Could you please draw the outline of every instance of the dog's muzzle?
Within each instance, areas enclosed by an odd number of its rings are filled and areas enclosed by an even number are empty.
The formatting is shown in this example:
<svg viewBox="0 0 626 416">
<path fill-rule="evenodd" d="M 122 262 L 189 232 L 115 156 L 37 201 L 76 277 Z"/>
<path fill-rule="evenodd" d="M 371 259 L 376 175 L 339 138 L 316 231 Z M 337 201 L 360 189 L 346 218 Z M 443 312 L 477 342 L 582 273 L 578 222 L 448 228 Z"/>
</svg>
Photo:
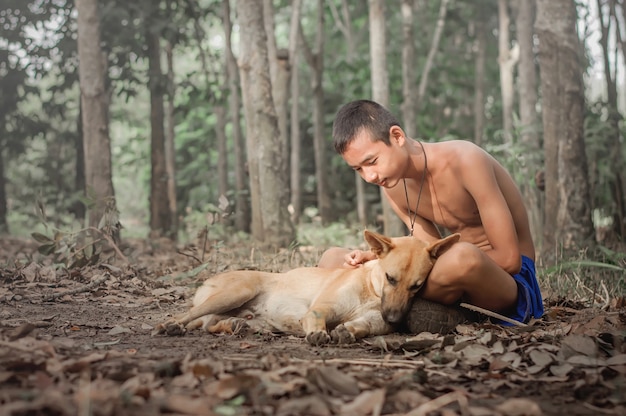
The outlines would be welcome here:
<svg viewBox="0 0 626 416">
<path fill-rule="evenodd" d="M 396 324 L 400 323 L 406 314 L 407 310 L 397 309 L 399 308 L 395 308 L 391 309 L 383 309 L 382 312 L 383 319 L 387 322 L 391 324 Z"/>
</svg>

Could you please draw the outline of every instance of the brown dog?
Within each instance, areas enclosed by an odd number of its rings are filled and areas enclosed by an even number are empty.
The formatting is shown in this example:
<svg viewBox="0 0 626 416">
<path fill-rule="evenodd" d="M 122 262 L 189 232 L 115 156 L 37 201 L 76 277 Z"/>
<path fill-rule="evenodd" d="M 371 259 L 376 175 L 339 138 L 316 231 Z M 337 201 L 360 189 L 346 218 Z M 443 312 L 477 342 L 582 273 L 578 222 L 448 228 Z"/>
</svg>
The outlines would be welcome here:
<svg viewBox="0 0 626 416">
<path fill-rule="evenodd" d="M 349 343 L 366 336 L 387 334 L 393 331 L 393 325 L 400 323 L 410 307 L 412 298 L 423 285 L 437 257 L 459 240 L 459 235 L 455 234 L 429 244 L 413 237 L 390 238 L 365 230 L 364 236 L 371 249 L 379 258 L 356 268 L 327 269 L 314 267 L 297 268 L 284 273 L 273 273 L 257 271 L 230 271 L 208 278 L 197 291 L 193 300 L 193 307 L 186 313 L 159 325 L 155 329 L 154 334 L 179 335 L 190 329 L 202 326 L 209 332 L 221 332 L 245 323 L 255 329 L 277 331 L 305 337 L 309 343 L 315 345 L 326 344 L 332 340 L 339 343 Z"/>
</svg>

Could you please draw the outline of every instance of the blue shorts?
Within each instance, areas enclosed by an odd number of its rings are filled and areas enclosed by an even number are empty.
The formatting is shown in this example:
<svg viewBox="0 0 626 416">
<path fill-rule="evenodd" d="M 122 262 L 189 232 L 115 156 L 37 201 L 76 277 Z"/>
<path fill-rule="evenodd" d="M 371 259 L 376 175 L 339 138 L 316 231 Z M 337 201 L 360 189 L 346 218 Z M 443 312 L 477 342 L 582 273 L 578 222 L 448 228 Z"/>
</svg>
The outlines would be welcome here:
<svg viewBox="0 0 626 416">
<path fill-rule="evenodd" d="M 532 318 L 540 318 L 544 312 L 543 302 L 542 297 L 536 276 L 535 262 L 526 256 L 522 256 L 522 265 L 519 273 L 512 276 L 517 283 L 518 293 L 518 297 L 516 307 L 504 315 L 516 321 L 526 323 Z M 508 326 L 512 324 L 500 320 L 501 324 Z"/>
</svg>

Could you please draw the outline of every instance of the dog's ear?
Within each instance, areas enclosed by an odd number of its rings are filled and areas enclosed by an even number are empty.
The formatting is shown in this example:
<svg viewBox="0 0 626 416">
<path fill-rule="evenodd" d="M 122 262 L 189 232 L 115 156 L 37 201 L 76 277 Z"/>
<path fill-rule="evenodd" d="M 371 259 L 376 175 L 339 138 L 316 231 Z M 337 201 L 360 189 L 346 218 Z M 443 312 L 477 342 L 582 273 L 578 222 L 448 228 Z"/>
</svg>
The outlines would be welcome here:
<svg viewBox="0 0 626 416">
<path fill-rule="evenodd" d="M 364 237 L 371 249 L 371 251 L 375 253 L 377 257 L 382 257 L 395 247 L 392 242 L 391 239 L 381 234 L 376 233 L 371 231 L 365 230 L 364 233 Z"/>
<path fill-rule="evenodd" d="M 456 233 L 436 241 L 432 243 L 427 247 L 427 251 L 429 252 L 431 257 L 437 258 L 450 248 L 454 243 L 458 242 L 460 238 L 460 234 Z"/>
</svg>

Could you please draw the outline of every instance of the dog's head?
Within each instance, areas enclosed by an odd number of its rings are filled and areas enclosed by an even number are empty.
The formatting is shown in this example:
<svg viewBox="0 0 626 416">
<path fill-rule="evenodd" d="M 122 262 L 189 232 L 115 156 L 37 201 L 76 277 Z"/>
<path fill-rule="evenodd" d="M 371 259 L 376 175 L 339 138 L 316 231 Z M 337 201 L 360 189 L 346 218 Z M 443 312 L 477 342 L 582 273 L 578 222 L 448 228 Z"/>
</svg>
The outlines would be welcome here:
<svg viewBox="0 0 626 416">
<path fill-rule="evenodd" d="M 454 234 L 431 243 L 427 243 L 415 237 L 407 237 L 391 238 L 366 230 L 364 236 L 371 249 L 379 259 L 378 266 L 379 272 L 383 274 L 385 279 L 383 286 L 382 301 L 382 316 L 389 323 L 396 324 L 400 322 L 409 310 L 413 298 L 425 282 L 437 258 L 461 238 L 459 234 Z"/>
</svg>

